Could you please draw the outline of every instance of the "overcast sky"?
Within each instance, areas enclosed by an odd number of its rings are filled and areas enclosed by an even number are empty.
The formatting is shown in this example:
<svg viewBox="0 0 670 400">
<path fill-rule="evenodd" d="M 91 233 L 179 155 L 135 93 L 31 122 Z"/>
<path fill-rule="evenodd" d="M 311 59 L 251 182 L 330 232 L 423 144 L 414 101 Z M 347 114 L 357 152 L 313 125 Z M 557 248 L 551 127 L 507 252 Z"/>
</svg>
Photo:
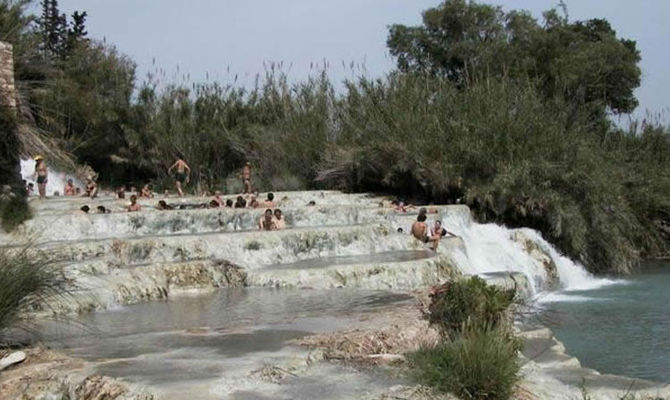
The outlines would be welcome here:
<svg viewBox="0 0 670 400">
<path fill-rule="evenodd" d="M 161 68 L 166 71 L 163 81 L 203 81 L 207 79 L 231 82 L 236 74 L 243 83 L 250 83 L 255 75 L 264 71 L 264 62 L 281 61 L 293 79 L 302 79 L 311 72 L 310 65 L 329 63 L 329 74 L 337 81 L 363 72 L 372 77 L 380 76 L 395 66 L 386 49 L 387 26 L 394 23 L 419 24 L 422 10 L 439 4 L 439 0 L 60 0 L 60 8 L 68 14 L 75 10 L 87 10 L 89 36 L 107 40 L 138 63 L 138 80 L 144 80 L 148 72 Z M 645 0 L 641 2 L 626 0 L 566 0 L 571 21 L 599 17 L 607 18 L 620 36 L 636 40 L 642 55 L 643 83 L 637 94 L 641 104 L 638 114 L 665 112 L 664 121 L 670 120 L 670 76 L 668 42 L 670 38 L 670 0 Z M 501 5 L 506 9 L 526 9 L 539 18 L 542 11 L 555 6 L 559 0 L 489 0 L 484 2 Z M 353 62 L 355 66 L 353 72 L 349 65 Z"/>
</svg>

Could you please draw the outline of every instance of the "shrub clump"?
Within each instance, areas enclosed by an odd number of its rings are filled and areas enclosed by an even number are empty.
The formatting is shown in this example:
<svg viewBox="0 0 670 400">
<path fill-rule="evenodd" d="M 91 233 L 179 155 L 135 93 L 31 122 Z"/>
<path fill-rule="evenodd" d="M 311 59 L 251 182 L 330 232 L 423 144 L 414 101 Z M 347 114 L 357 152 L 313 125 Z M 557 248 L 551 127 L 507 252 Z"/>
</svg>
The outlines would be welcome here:
<svg viewBox="0 0 670 400">
<path fill-rule="evenodd" d="M 517 382 L 519 369 L 517 353 L 520 349 L 519 341 L 508 334 L 504 329 L 474 324 L 468 324 L 456 341 L 443 343 L 433 348 L 425 348 L 409 355 L 408 359 L 414 366 L 413 375 L 421 383 L 434 388 L 438 391 L 452 393 L 463 399 L 508 399 L 512 393 Z"/>
<path fill-rule="evenodd" d="M 519 378 L 518 352 L 521 348 L 521 343 L 512 333 L 507 312 L 515 299 L 515 290 L 503 289 L 493 285 L 488 285 L 482 278 L 474 277 L 469 279 L 449 282 L 437 288 L 431 296 L 429 322 L 437 327 L 442 337 L 441 343 L 434 347 L 423 348 L 407 356 L 412 368 L 412 375 L 419 383 L 429 386 L 440 392 L 452 393 L 463 399 L 488 400 L 506 399 L 510 397 Z"/>
<path fill-rule="evenodd" d="M 445 338 L 452 338 L 461 333 L 466 323 L 481 326 L 485 325 L 494 328 L 498 327 L 506 318 L 508 308 L 515 301 L 515 289 L 504 289 L 497 286 L 487 284 L 482 278 L 473 277 L 469 279 L 450 281 L 436 289 L 432 295 L 428 318 L 431 324 L 437 327 Z"/>
<path fill-rule="evenodd" d="M 3 231 L 10 232 L 25 221 L 31 218 L 32 214 L 29 206 L 25 198 L 26 197 L 11 195 L 5 199 L 0 199 L 0 219 Z"/>
<path fill-rule="evenodd" d="M 46 263 L 42 257 L 26 248 L 16 252 L 0 251 L 0 343 L 3 339 L 1 334 L 5 329 L 18 323 L 22 312 L 41 309 L 46 304 L 48 299 L 61 295 L 64 291 L 63 286 L 64 280 L 62 275 L 53 266 Z"/>
</svg>

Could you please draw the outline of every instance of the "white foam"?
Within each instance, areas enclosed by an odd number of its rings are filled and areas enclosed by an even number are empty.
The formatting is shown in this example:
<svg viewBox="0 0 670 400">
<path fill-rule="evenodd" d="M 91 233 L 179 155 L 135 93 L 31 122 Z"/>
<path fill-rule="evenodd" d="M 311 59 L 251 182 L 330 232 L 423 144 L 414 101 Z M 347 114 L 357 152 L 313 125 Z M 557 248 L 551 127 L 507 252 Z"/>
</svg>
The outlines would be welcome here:
<svg viewBox="0 0 670 400">
<path fill-rule="evenodd" d="M 531 229 L 511 229 L 495 224 L 479 224 L 465 221 L 461 218 L 451 218 L 447 214 L 444 223 L 447 229 L 455 233 L 463 238 L 465 250 L 465 254 L 455 254 L 454 259 L 460 269 L 467 274 L 484 274 L 494 272 L 519 272 L 524 274 L 528 279 L 534 294 L 539 294 L 545 289 L 548 278 L 545 266 L 537 259 L 533 257 L 524 249 L 522 244 L 514 240 L 515 233 L 519 233 L 531 241 L 545 254 L 549 256 L 555 265 L 561 291 L 592 290 L 619 283 L 620 281 L 598 278 L 589 273 L 582 265 L 562 255 L 537 232 Z"/>
</svg>

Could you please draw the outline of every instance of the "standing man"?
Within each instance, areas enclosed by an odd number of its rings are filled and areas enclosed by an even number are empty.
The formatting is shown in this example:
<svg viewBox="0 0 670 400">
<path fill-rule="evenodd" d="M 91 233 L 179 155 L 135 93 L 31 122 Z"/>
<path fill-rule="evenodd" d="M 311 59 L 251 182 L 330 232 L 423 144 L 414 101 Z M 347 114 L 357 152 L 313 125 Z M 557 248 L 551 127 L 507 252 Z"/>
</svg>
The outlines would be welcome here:
<svg viewBox="0 0 670 400">
<path fill-rule="evenodd" d="M 250 180 L 251 174 L 251 168 L 250 164 L 247 160 L 242 170 L 243 189 L 243 193 L 246 194 L 250 194 L 252 193 L 252 189 Z"/>
<path fill-rule="evenodd" d="M 37 178 L 38 189 L 40 198 L 43 199 L 46 197 L 46 187 L 48 180 L 48 169 L 46 164 L 42 156 L 38 155 L 34 159 L 36 163 L 35 166 L 35 170 L 34 174 Z"/>
<path fill-rule="evenodd" d="M 184 161 L 180 155 L 178 159 L 168 170 L 169 175 L 173 169 L 176 169 L 175 180 L 176 178 L 176 188 L 179 196 L 183 198 L 182 184 L 187 181 L 189 175 L 191 171 L 191 169 L 188 164 Z"/>
</svg>

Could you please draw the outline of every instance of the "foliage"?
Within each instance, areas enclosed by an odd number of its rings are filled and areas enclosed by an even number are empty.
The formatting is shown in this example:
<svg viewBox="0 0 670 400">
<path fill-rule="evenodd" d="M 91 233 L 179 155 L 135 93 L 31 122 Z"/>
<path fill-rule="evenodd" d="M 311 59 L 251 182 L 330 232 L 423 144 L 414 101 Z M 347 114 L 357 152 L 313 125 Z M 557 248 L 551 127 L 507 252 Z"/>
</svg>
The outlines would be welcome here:
<svg viewBox="0 0 670 400">
<path fill-rule="evenodd" d="M 13 326 L 20 321 L 22 312 L 40 309 L 46 305 L 50 297 L 63 295 L 63 279 L 58 270 L 45 262 L 41 256 L 29 248 L 24 248 L 16 251 L 0 250 L 0 333 L 5 329 Z"/>
<path fill-rule="evenodd" d="M 262 190 L 336 188 L 351 191 L 389 192 L 427 202 L 465 202 L 480 221 L 535 228 L 569 256 L 584 263 L 593 272 L 628 272 L 641 257 L 665 255 L 670 251 L 670 156 L 670 131 L 648 123 L 638 131 L 625 132 L 609 123 L 607 113 L 631 111 L 637 103 L 631 91 L 639 85 L 639 55 L 634 42 L 619 38 L 606 20 L 571 21 L 551 9 L 540 23 L 525 13 L 461 0 L 449 0 L 425 13 L 422 27 L 392 26 L 388 42 L 400 69 L 382 78 L 347 81 L 337 94 L 324 71 L 303 82 L 291 84 L 276 63 L 250 88 L 217 83 L 161 82 L 154 75 L 136 88 L 134 63 L 107 44 L 85 39 L 85 13 L 77 14 L 67 28 L 83 38 L 59 55 L 45 55 L 42 31 L 33 28 L 39 19 L 28 14 L 25 1 L 0 0 L 0 35 L 15 44 L 17 84 L 21 90 L 22 115 L 31 115 L 35 125 L 49 134 L 59 147 L 100 172 L 102 182 L 114 186 L 152 181 L 157 188 L 173 186 L 166 170 L 180 152 L 193 169 L 189 191 L 239 191 L 239 170 L 246 159 L 251 162 L 254 187 Z"/>
<path fill-rule="evenodd" d="M 26 200 L 26 196 L 25 189 L 22 183 L 18 167 L 19 161 L 19 141 L 15 114 L 14 110 L 7 107 L 0 107 L 0 184 L 1 188 L 0 195 L 0 223 L 5 231 L 10 231 L 30 217 L 30 210 Z"/>
<path fill-rule="evenodd" d="M 594 19 L 571 23 L 555 10 L 545 11 L 543 24 L 538 23 L 529 13 L 517 11 L 503 12 L 502 7 L 461 0 L 447 0 L 439 6 L 426 10 L 423 14 L 423 25 L 412 27 L 401 25 L 391 25 L 388 42 L 391 54 L 397 57 L 398 67 L 402 71 L 442 76 L 463 86 L 477 80 L 493 78 L 531 79 L 539 82 L 539 87 L 549 99 L 558 95 L 571 100 L 576 108 L 587 107 L 601 117 L 606 107 L 617 113 L 631 112 L 638 104 L 633 92 L 640 84 L 641 71 L 637 65 L 641 58 L 634 41 L 617 38 L 616 33 L 605 19 Z"/>
<path fill-rule="evenodd" d="M 447 338 L 453 338 L 460 334 L 466 325 L 477 325 L 498 328 L 505 320 L 509 306 L 515 301 L 515 289 L 502 289 L 494 285 L 489 285 L 482 279 L 478 277 L 473 277 L 466 279 L 450 281 L 443 285 L 433 294 L 429 308 L 429 320 L 432 325 L 437 326 L 443 336 Z"/>
<path fill-rule="evenodd" d="M 443 342 L 435 347 L 422 349 L 407 356 L 413 368 L 412 372 L 416 380 L 441 392 L 455 394 L 462 399 L 478 399 L 503 400 L 510 397 L 519 378 L 518 352 L 521 344 L 503 329 L 477 325 L 467 325 L 461 336 L 450 342 Z"/>
</svg>

